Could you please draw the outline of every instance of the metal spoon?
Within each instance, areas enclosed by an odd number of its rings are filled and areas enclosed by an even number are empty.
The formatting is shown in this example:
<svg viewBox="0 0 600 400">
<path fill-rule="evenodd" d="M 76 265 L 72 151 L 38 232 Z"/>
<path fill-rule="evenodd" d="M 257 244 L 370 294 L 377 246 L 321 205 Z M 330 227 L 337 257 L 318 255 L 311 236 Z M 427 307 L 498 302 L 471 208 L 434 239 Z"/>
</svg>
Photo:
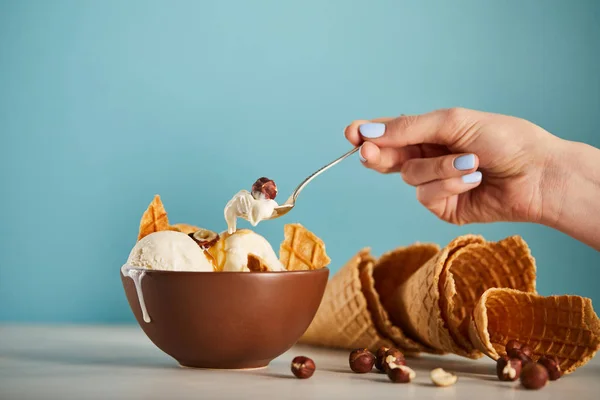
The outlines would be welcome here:
<svg viewBox="0 0 600 400">
<path fill-rule="evenodd" d="M 275 208 L 272 215 L 268 219 L 275 219 L 280 217 L 286 214 L 293 209 L 295 205 L 297 197 L 304 188 L 309 183 L 315 178 L 319 175 L 340 162 L 356 152 L 361 148 L 359 146 L 346 153 L 340 157 L 328 164 L 318 170 L 309 176 L 295 189 L 290 197 L 286 201 L 286 202 L 280 205 Z"/>
</svg>

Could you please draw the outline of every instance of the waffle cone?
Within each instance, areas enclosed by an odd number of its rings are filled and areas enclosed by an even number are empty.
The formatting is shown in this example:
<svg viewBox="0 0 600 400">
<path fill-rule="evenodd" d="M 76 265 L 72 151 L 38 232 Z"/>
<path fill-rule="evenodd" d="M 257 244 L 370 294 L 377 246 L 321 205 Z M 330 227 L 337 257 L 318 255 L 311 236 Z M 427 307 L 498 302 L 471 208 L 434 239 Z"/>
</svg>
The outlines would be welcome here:
<svg viewBox="0 0 600 400">
<path fill-rule="evenodd" d="M 480 236 L 472 235 L 465 235 L 455 239 L 433 257 L 419 268 L 399 286 L 393 297 L 395 317 L 401 329 L 413 340 L 421 343 L 430 348 L 445 352 L 455 352 L 459 354 L 466 353 L 453 340 L 443 320 L 440 308 L 440 278 L 448 258 L 459 249 L 474 243 L 484 243 L 484 239 Z"/>
<path fill-rule="evenodd" d="M 361 279 L 368 305 L 377 329 L 393 341 L 396 346 L 406 354 L 423 352 L 442 353 L 412 339 L 399 327 L 403 325 L 399 320 L 400 316 L 394 307 L 393 295 L 398 286 L 402 284 L 420 267 L 439 251 L 439 246 L 432 244 L 421 244 L 417 243 L 410 246 L 398 248 L 382 255 L 375 264 L 369 263 L 361 270 Z"/>
<path fill-rule="evenodd" d="M 280 247 L 280 261 L 287 270 L 312 270 L 326 267 L 331 261 L 327 255 L 325 249 L 325 245 L 323 241 L 311 232 L 298 223 L 285 225 L 284 230 L 284 240 Z"/>
<path fill-rule="evenodd" d="M 152 233 L 165 230 L 169 230 L 169 223 L 166 211 L 159 195 L 156 195 L 143 215 L 140 222 L 138 237 L 138 241 L 149 234 Z"/>
<path fill-rule="evenodd" d="M 367 248 L 357 254 L 331 278 L 327 286 L 323 299 L 314 319 L 308 329 L 300 340 L 301 343 L 319 346 L 348 349 L 361 348 L 367 348 L 373 351 L 382 346 L 393 347 L 391 342 L 379 334 L 367 305 L 367 299 L 363 291 L 360 275 L 361 270 L 368 265 L 373 265 L 374 261 Z"/>
<path fill-rule="evenodd" d="M 535 262 L 525 241 L 520 236 L 512 236 L 497 242 L 476 243 L 468 245 L 457 250 L 448 259 L 440 277 L 439 288 L 441 295 L 439 301 L 441 315 L 453 341 L 464 351 L 460 354 L 472 358 L 476 358 L 482 355 L 473 345 L 469 338 L 469 325 L 473 309 L 482 294 L 489 288 L 510 288 L 528 292 L 535 292 L 535 281 L 536 273 Z"/>
<path fill-rule="evenodd" d="M 200 228 L 189 224 L 181 223 L 170 225 L 167 213 L 159 195 L 155 195 L 152 201 L 142 216 L 139 227 L 138 241 L 144 237 L 152 233 L 167 230 L 181 232 L 187 234 L 193 233 L 200 229 Z"/>
<path fill-rule="evenodd" d="M 495 360 L 505 354 L 505 346 L 508 340 L 515 339 L 532 347 L 534 361 L 542 355 L 553 355 L 558 358 L 562 371 L 567 374 L 588 362 L 600 348 L 600 321 L 593 309 L 591 299 L 567 295 L 546 297 L 511 289 L 489 289 L 480 298 L 473 311 L 473 316 L 469 329 L 471 340 L 479 349 Z"/>
</svg>

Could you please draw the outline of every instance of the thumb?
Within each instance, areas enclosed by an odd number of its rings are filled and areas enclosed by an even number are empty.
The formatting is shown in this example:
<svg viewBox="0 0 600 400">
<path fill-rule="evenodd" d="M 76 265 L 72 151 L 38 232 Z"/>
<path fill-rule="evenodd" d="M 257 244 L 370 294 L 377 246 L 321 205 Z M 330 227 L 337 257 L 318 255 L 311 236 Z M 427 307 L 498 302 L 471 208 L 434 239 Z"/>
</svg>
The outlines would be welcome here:
<svg viewBox="0 0 600 400">
<path fill-rule="evenodd" d="M 365 141 L 370 141 L 381 147 L 403 147 L 408 145 L 429 144 L 449 145 L 455 142 L 461 136 L 461 129 L 468 116 L 468 110 L 454 109 L 438 110 L 421 115 L 403 116 L 390 120 L 382 122 L 368 122 L 358 126 L 358 132 Z"/>
</svg>

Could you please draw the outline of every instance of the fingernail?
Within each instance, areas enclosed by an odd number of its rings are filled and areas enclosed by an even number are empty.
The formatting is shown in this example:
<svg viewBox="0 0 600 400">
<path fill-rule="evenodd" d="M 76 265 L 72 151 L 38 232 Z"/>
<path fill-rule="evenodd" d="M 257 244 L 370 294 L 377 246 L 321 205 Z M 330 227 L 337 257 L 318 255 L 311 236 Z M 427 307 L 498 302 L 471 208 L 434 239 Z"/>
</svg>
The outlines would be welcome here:
<svg viewBox="0 0 600 400">
<path fill-rule="evenodd" d="M 454 168 L 460 171 L 473 169 L 475 165 L 475 155 L 473 154 L 468 154 L 456 158 L 453 163 Z"/>
<path fill-rule="evenodd" d="M 365 162 L 367 161 L 366 158 L 363 157 L 362 152 L 362 145 L 359 151 L 359 157 L 360 161 L 364 163 Z"/>
<path fill-rule="evenodd" d="M 368 138 L 377 138 L 382 136 L 385 132 L 386 126 L 382 123 L 367 123 L 359 126 L 359 131 L 362 136 Z"/>
<path fill-rule="evenodd" d="M 477 183 L 481 181 L 482 179 L 482 173 L 479 171 L 475 171 L 475 172 L 462 176 L 462 179 L 464 183 L 471 184 Z"/>
</svg>

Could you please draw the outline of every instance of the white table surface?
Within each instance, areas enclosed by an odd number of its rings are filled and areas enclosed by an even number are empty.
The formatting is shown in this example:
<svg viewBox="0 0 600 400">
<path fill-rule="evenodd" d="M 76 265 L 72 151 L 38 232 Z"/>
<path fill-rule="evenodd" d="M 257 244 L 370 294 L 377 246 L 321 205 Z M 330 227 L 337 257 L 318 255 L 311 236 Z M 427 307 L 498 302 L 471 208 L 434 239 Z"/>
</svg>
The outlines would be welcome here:
<svg viewBox="0 0 600 400">
<path fill-rule="evenodd" d="M 366 399 L 372 397 L 379 399 L 438 399 L 471 398 L 484 400 L 495 399 L 567 399 L 571 400 L 600 399 L 600 358 L 596 357 L 584 367 L 539 391 L 525 391 L 516 383 L 500 383 L 494 375 L 494 363 L 488 359 L 473 361 L 452 356 L 425 356 L 407 362 L 417 373 L 417 378 L 411 384 L 392 384 L 383 373 L 353 374 L 348 367 L 348 352 L 298 346 L 272 362 L 267 369 L 252 371 L 219 371 L 182 368 L 171 358 L 156 348 L 137 326 L 64 326 L 60 327 L 38 326 L 0 325 L 0 400 L 24 399 L 251 399 L 284 398 L 308 400 L 319 399 Z M 318 369 L 309 380 L 297 380 L 290 372 L 290 360 L 297 355 L 305 355 L 314 359 Z M 431 385 L 428 372 L 437 366 L 459 374 L 459 382 L 452 387 L 438 388 Z"/>
</svg>

